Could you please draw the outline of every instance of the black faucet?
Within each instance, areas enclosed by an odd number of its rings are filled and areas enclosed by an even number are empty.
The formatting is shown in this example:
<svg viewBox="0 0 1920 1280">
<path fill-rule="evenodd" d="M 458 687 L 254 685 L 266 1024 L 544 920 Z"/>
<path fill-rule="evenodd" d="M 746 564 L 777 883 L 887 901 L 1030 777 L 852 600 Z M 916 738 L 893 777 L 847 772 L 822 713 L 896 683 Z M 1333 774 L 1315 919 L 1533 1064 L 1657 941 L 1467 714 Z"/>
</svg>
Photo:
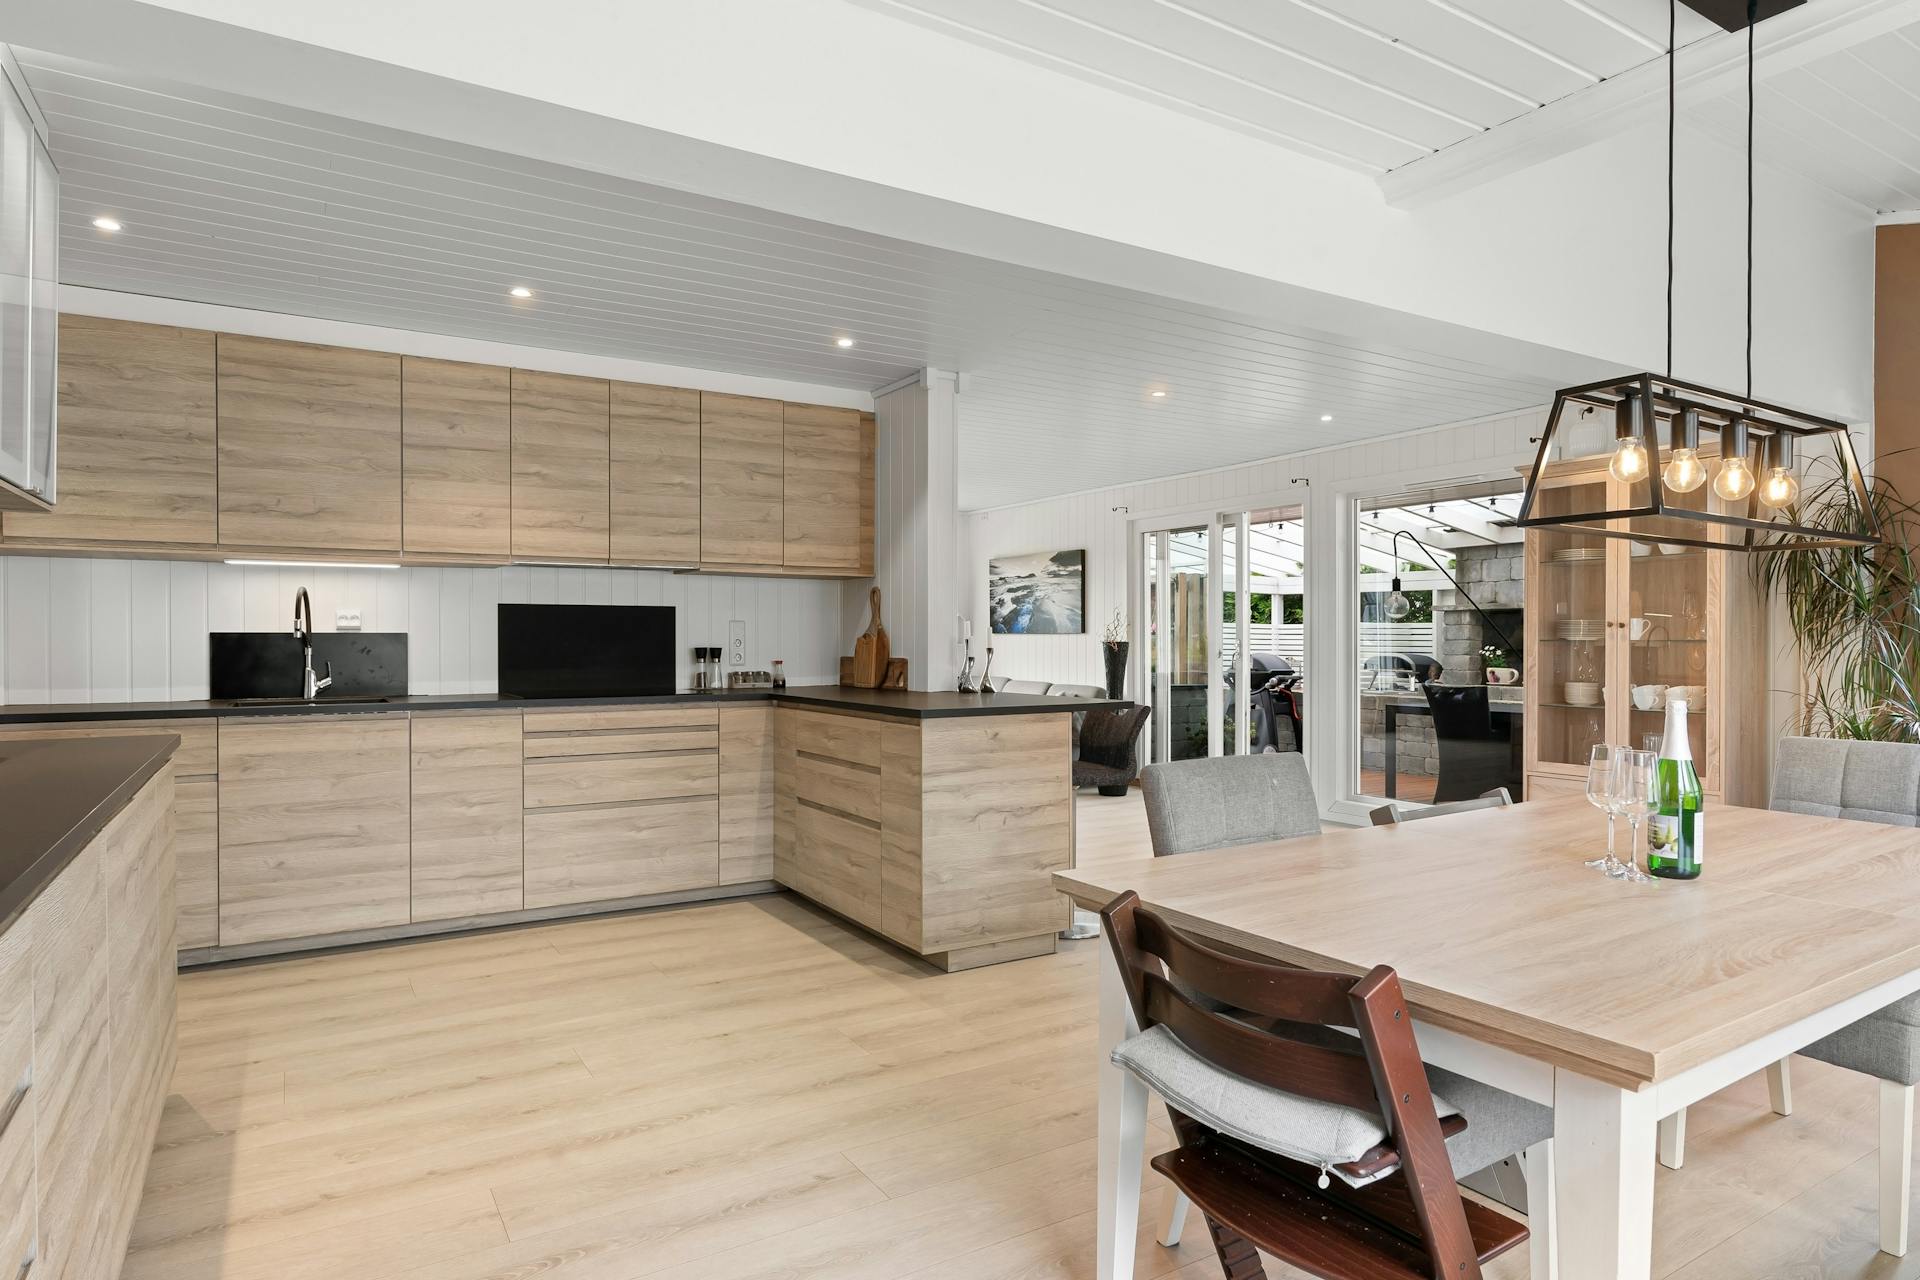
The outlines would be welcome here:
<svg viewBox="0 0 1920 1280">
<path fill-rule="evenodd" d="M 312 623 L 311 604 L 307 590 L 302 587 L 297 590 L 294 608 L 294 636 L 301 641 L 303 652 L 302 699 L 314 699 L 319 692 L 332 684 L 333 678 L 330 661 L 326 665 L 327 675 L 323 678 L 318 678 L 313 667 Z"/>
</svg>

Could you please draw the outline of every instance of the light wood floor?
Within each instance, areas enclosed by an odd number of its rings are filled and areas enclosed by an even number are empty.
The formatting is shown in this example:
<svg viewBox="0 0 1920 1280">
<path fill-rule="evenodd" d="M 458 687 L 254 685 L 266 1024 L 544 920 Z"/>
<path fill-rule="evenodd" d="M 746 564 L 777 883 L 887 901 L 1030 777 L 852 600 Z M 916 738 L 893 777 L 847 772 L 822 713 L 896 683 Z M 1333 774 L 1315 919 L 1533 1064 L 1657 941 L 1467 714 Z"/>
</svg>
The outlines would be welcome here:
<svg viewBox="0 0 1920 1280">
<path fill-rule="evenodd" d="M 1072 944 L 1055 957 L 942 975 L 785 895 L 191 973 L 180 981 L 180 1063 L 125 1271 L 126 1280 L 708 1280 L 717 1276 L 788 1280 L 1065 1280 L 1092 1275 L 1096 942 Z M 1658 1179 L 1657 1272 L 1684 1280 L 1920 1276 L 1920 1252 L 1902 1264 L 1874 1253 L 1873 1082 L 1796 1059 L 1796 1115 L 1772 1117 L 1757 1077 L 1693 1109 L 1688 1168 Z M 1139 798 L 1081 800 L 1083 859 L 1141 857 L 1147 849 Z M 1192 1280 L 1219 1275 L 1197 1227 L 1177 1252 L 1153 1245 L 1149 1227 L 1163 1191 L 1148 1188 L 1138 1275 Z M 1593 981 L 1634 981 L 1631 957 L 1595 956 Z M 1524 1249 L 1495 1267 L 1502 1280 L 1525 1275 Z"/>
</svg>

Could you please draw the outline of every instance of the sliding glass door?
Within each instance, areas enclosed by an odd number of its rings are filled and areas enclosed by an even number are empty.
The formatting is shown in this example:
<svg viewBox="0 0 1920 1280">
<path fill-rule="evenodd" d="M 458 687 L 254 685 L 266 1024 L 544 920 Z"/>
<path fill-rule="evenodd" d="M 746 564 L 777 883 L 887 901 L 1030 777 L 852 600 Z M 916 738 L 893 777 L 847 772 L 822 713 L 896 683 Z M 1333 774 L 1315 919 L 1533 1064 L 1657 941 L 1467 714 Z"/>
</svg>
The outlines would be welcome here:
<svg viewBox="0 0 1920 1280">
<path fill-rule="evenodd" d="M 1201 522 L 1184 522 L 1141 532 L 1139 612 L 1134 631 L 1146 678 L 1146 699 L 1154 709 L 1150 722 L 1151 758 L 1158 761 L 1300 748 L 1299 700 L 1304 671 L 1304 548 L 1298 508 L 1226 511 Z"/>
</svg>

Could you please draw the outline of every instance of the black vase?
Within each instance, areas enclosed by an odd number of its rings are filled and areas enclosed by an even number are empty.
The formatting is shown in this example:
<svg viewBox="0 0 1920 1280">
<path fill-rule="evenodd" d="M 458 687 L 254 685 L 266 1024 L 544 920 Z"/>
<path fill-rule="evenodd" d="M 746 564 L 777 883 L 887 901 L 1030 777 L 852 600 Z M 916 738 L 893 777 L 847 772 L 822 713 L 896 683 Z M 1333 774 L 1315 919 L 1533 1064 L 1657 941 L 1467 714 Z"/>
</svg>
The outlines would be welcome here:
<svg viewBox="0 0 1920 1280">
<path fill-rule="evenodd" d="M 1130 641 L 1103 641 L 1103 648 L 1107 691 L 1110 698 L 1118 699 L 1124 697 L 1124 690 Z"/>
</svg>

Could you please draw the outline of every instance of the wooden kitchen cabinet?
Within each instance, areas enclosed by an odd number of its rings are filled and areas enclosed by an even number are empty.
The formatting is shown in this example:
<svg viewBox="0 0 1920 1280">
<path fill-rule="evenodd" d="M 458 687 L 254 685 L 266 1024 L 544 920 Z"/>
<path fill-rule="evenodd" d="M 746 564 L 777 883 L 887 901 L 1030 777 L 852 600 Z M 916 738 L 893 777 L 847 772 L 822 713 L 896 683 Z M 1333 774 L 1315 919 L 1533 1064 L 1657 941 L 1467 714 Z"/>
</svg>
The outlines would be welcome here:
<svg viewBox="0 0 1920 1280">
<path fill-rule="evenodd" d="M 59 320 L 59 415 L 58 502 L 50 512 L 8 511 L 0 520 L 0 531 L 8 539 L 182 548 L 211 547 L 217 542 L 215 335 L 206 331 L 65 314 Z"/>
<path fill-rule="evenodd" d="M 785 560 L 784 482 L 784 405 L 779 401 L 712 393 L 701 394 L 700 413 L 701 482 L 700 523 L 701 563 L 722 566 L 780 566 Z"/>
<path fill-rule="evenodd" d="M 695 390 L 614 382 L 610 392 L 610 558 L 617 564 L 697 566 L 701 547 L 701 393 Z"/>
<path fill-rule="evenodd" d="M 453 919 L 518 910 L 522 908 L 522 727 L 520 714 L 414 715 L 411 729 L 411 920 Z"/>
<path fill-rule="evenodd" d="M 185 951 L 218 944 L 217 879 L 217 721 L 212 718 L 164 718 L 143 720 L 29 723 L 0 727 L 0 742 L 25 738 L 62 738 L 160 734 L 177 736 L 181 741 L 174 757 L 174 833 L 176 881 L 172 892 L 178 915 L 175 938 L 178 949 Z"/>
<path fill-rule="evenodd" d="M 788 567 L 871 571 L 873 556 L 873 437 L 858 410 L 786 403 L 783 416 L 783 564 Z"/>
<path fill-rule="evenodd" d="M 418 556 L 466 557 L 504 562 L 512 553 L 512 374 L 502 367 L 409 357 L 402 360 L 403 494 L 403 552 Z"/>
<path fill-rule="evenodd" d="M 527 712 L 523 719 L 524 899 L 525 908 L 536 909 L 708 888 L 719 884 L 718 708 L 711 704 Z"/>
<path fill-rule="evenodd" d="M 719 759 L 719 857 L 718 866 L 719 884 L 732 884 L 769 880 L 773 877 L 775 767 L 774 708 L 770 703 L 719 707 L 718 737 Z"/>
<path fill-rule="evenodd" d="M 24 917 L 0 935 L 0 1276 L 15 1274 L 34 1253 L 38 1197 L 35 1179 L 36 1143 L 34 1117 L 36 1102 L 32 1097 L 34 1021 L 32 928 Z"/>
<path fill-rule="evenodd" d="M 517 560 L 606 563 L 609 553 L 609 386 L 605 380 L 516 369 L 512 373 L 512 557 Z"/>
<path fill-rule="evenodd" d="M 43 1280 L 92 1280 L 116 1273 L 118 1261 L 107 1256 L 111 1094 L 108 981 L 108 931 L 101 842 L 97 839 L 69 865 L 30 907 L 35 999 L 35 1078 L 27 1099 L 33 1104 L 39 1208 L 39 1254 L 33 1270 Z"/>
<path fill-rule="evenodd" d="M 404 713 L 221 720 L 219 731 L 219 871 L 220 943 L 226 946 L 405 925 L 410 920 L 409 725 Z"/>
<path fill-rule="evenodd" d="M 222 334 L 218 337 L 218 537 L 223 548 L 397 553 L 401 544 L 402 490 L 401 360 L 394 354 Z"/>
</svg>

